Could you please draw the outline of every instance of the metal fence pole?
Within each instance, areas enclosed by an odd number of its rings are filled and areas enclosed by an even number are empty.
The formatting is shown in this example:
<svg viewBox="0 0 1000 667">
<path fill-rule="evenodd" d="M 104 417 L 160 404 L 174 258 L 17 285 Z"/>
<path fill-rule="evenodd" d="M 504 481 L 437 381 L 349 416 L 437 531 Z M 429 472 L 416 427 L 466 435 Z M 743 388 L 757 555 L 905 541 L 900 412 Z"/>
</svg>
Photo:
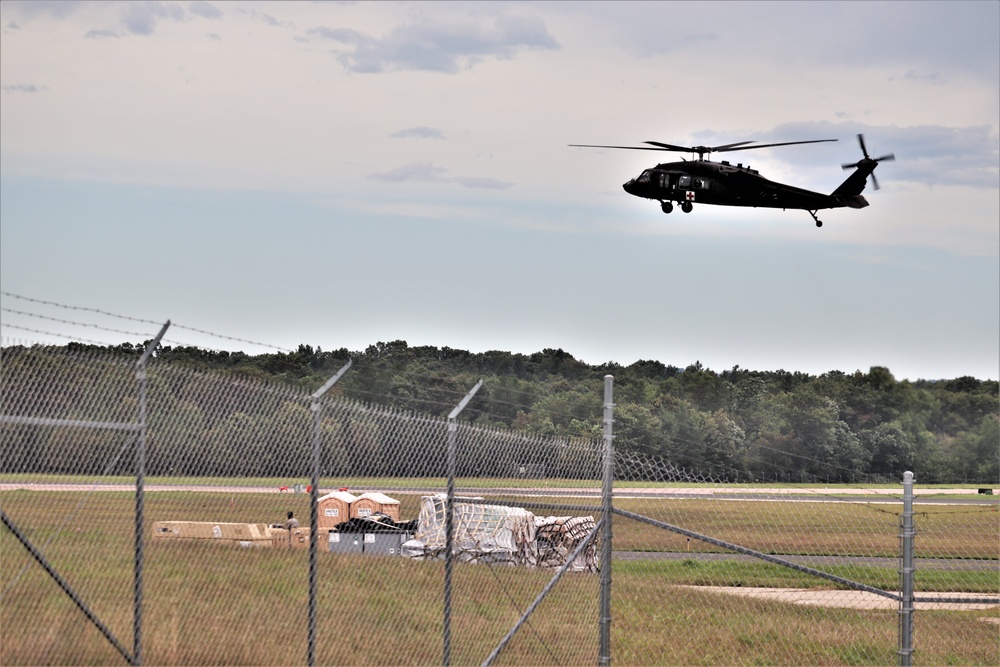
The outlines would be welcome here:
<svg viewBox="0 0 1000 667">
<path fill-rule="evenodd" d="M 606 375 L 604 379 L 604 409 L 603 416 L 604 450 L 602 497 L 602 538 L 600 562 L 600 608 L 599 631 L 599 664 L 608 667 L 611 663 L 610 639 L 611 609 L 612 555 L 612 519 L 613 511 L 612 498 L 614 471 L 613 426 L 613 375 Z"/>
<path fill-rule="evenodd" d="M 321 440 L 321 423 L 322 397 L 346 372 L 354 362 L 350 360 L 339 371 L 311 396 L 311 410 L 313 414 L 312 449 L 310 504 L 309 588 L 308 619 L 307 662 L 308 667 L 315 667 L 316 611 L 317 595 L 317 551 L 319 480 L 319 475 Z"/>
<path fill-rule="evenodd" d="M 908 471 L 903 474 L 903 513 L 901 517 L 901 562 L 900 577 L 901 585 L 899 638 L 900 648 L 898 652 L 900 667 L 910 667 L 912 663 L 913 640 L 914 584 L 914 545 L 915 529 L 913 507 L 913 492 L 914 474 Z"/>
<path fill-rule="evenodd" d="M 135 526 L 134 598 L 133 639 L 133 665 L 142 665 L 142 625 L 144 538 L 144 490 L 146 458 L 147 428 L 147 362 L 171 324 L 168 320 L 153 340 L 148 343 L 142 355 L 136 364 L 136 376 L 138 387 L 138 433 L 136 457 L 136 501 Z"/>
<path fill-rule="evenodd" d="M 454 490 L 454 480 L 456 473 L 456 435 L 457 429 L 456 418 L 483 385 L 483 380 L 480 380 L 447 417 L 448 436 L 447 461 L 446 530 L 445 574 L 444 591 L 443 634 L 443 653 L 442 664 L 446 667 L 450 666 L 451 640 L 451 599 L 453 566 Z"/>
</svg>

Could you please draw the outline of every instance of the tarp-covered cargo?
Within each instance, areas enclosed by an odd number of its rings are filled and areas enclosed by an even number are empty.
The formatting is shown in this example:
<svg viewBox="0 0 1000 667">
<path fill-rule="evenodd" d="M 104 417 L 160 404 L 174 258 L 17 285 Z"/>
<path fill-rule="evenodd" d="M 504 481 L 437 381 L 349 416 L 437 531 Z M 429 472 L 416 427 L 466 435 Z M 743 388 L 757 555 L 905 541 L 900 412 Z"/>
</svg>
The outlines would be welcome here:
<svg viewBox="0 0 1000 667">
<path fill-rule="evenodd" d="M 539 566 L 557 568 L 562 566 L 579 545 L 595 529 L 596 524 L 592 516 L 576 517 L 550 517 L 535 517 L 536 538 Z M 598 560 L 596 548 L 596 540 L 592 540 L 571 566 L 571 570 L 596 572 L 598 568 Z"/>
<path fill-rule="evenodd" d="M 460 561 L 498 563 L 559 568 L 580 543 L 595 528 L 593 517 L 536 517 L 524 508 L 456 501 L 454 505 L 454 551 Z M 417 558 L 444 558 L 446 546 L 446 496 L 440 495 L 422 497 L 417 532 L 414 538 L 402 546 L 402 555 Z M 596 542 L 592 541 L 573 565 L 574 570 L 597 571 Z"/>
</svg>

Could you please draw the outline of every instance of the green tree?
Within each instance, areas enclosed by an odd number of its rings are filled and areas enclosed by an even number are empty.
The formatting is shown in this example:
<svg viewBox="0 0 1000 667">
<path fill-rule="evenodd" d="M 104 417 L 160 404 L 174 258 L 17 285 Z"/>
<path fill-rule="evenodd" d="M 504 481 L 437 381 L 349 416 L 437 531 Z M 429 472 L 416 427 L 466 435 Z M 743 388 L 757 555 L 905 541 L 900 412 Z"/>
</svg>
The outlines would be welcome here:
<svg viewBox="0 0 1000 667">
<path fill-rule="evenodd" d="M 870 471 L 875 474 L 893 478 L 901 479 L 904 471 L 912 471 L 914 443 L 898 422 L 887 422 L 861 433 L 861 441 L 871 458 Z"/>
</svg>

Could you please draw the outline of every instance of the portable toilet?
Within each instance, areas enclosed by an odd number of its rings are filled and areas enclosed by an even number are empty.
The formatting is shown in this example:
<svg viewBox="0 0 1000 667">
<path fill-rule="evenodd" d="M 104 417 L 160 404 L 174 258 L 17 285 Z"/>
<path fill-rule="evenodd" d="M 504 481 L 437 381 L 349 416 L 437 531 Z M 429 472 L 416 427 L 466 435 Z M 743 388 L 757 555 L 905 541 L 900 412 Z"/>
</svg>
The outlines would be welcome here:
<svg viewBox="0 0 1000 667">
<path fill-rule="evenodd" d="M 363 517 L 369 517 L 377 513 L 382 513 L 387 515 L 394 521 L 399 522 L 400 506 L 399 501 L 391 498 L 384 494 L 377 492 L 369 492 L 358 496 L 350 506 L 350 518 Z"/>
<path fill-rule="evenodd" d="M 334 491 L 319 498 L 317 502 L 318 511 L 317 528 L 333 528 L 339 524 L 347 521 L 353 516 L 351 512 L 352 504 L 357 500 L 355 496 L 345 491 Z"/>
</svg>

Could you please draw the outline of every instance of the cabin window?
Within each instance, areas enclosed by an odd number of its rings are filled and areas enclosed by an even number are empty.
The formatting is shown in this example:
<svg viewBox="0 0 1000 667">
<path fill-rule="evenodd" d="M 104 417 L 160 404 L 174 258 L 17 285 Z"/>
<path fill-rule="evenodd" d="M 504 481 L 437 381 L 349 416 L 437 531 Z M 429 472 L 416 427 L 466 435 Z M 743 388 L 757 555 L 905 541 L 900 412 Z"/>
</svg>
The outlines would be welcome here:
<svg viewBox="0 0 1000 667">
<path fill-rule="evenodd" d="M 691 184 L 691 177 L 687 175 L 681 175 L 678 180 L 678 188 L 686 189 L 690 188 Z"/>
<path fill-rule="evenodd" d="M 693 185 L 694 189 L 707 189 L 708 187 L 707 181 L 704 179 L 693 179 Z"/>
</svg>

